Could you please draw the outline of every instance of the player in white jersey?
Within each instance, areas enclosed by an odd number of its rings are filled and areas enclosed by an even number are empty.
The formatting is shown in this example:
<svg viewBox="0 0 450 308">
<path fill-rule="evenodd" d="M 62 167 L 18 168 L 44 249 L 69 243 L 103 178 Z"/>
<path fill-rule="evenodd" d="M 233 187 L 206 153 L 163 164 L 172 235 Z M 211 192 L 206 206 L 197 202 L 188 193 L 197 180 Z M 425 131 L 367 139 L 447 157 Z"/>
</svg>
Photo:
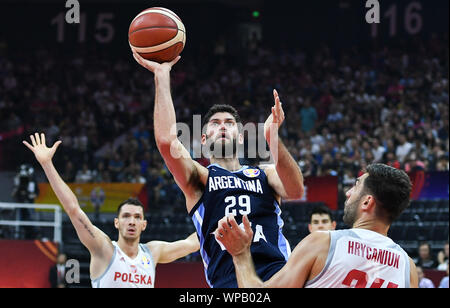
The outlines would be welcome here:
<svg viewBox="0 0 450 308">
<path fill-rule="evenodd" d="M 75 228 L 80 240 L 89 251 L 91 256 L 90 273 L 93 287 L 154 287 L 155 275 L 155 266 L 159 263 L 168 263 L 198 250 L 199 244 L 196 234 L 194 233 L 184 240 L 174 242 L 152 241 L 145 244 L 140 244 L 140 236 L 148 224 L 144 216 L 144 206 L 136 199 L 129 199 L 121 203 L 118 208 L 118 217 L 114 219 L 114 224 L 119 232 L 118 242 L 114 242 L 103 232 L 92 224 L 88 217 L 81 209 L 75 195 L 59 175 L 52 162 L 53 155 L 62 141 L 58 141 L 49 149 L 45 143 L 45 134 L 30 136 L 31 144 L 25 141 L 22 142 L 31 150 L 42 167 L 49 181 L 52 188 Z"/>
<path fill-rule="evenodd" d="M 353 228 L 347 230 L 327 231 L 316 231 L 304 238 L 296 247 L 285 266 L 269 280 L 263 283 L 255 273 L 250 248 L 253 233 L 247 218 L 243 218 L 243 228 L 238 226 L 233 216 L 224 217 L 215 232 L 215 236 L 226 248 L 233 257 L 239 287 L 321 287 L 340 288 L 344 287 L 377 288 L 397 288 L 418 287 L 418 279 L 414 263 L 404 250 L 387 236 L 390 225 L 409 204 L 409 198 L 411 190 L 411 183 L 406 173 L 383 164 L 373 164 L 367 167 L 367 172 L 358 178 L 355 185 L 346 193 L 347 198 L 344 210 L 344 222 Z"/>
</svg>

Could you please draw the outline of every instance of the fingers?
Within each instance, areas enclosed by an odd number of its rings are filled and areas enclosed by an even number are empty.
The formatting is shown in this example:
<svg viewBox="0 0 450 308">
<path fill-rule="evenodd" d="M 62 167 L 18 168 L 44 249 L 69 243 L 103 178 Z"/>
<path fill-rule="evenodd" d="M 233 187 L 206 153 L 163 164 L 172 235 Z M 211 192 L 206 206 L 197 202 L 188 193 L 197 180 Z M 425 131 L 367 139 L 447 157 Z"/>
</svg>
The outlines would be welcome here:
<svg viewBox="0 0 450 308">
<path fill-rule="evenodd" d="M 228 222 L 228 218 L 227 216 L 223 218 L 218 222 L 218 229 L 219 237 L 223 237 L 226 236 L 230 228 Z"/>
<path fill-rule="evenodd" d="M 62 142 L 63 141 L 59 141 L 55 142 L 56 143 L 52 146 L 52 150 L 56 151 L 56 150 Z"/>
<path fill-rule="evenodd" d="M 139 63 L 139 64 L 144 65 L 143 60 L 143 59 L 133 48 L 132 50 L 134 59 Z"/>
<path fill-rule="evenodd" d="M 39 134 L 37 133 L 34 134 L 34 135 L 36 142 L 38 145 L 41 144 L 42 144 L 40 138 Z"/>
<path fill-rule="evenodd" d="M 228 216 L 227 219 L 228 225 L 230 229 L 234 229 L 233 228 L 239 231 L 239 227 L 234 217 L 235 216 Z"/>
<path fill-rule="evenodd" d="M 247 215 L 244 215 L 242 221 L 243 221 L 244 229 L 247 234 L 250 234 L 254 231 L 252 231 L 250 223 L 248 218 Z"/>
<path fill-rule="evenodd" d="M 133 55 L 133 56 L 138 63 L 144 67 L 153 71 L 159 63 L 143 58 L 134 48 L 131 48 Z M 177 63 L 181 58 L 181 56 L 177 56 L 176 58 L 169 62 L 166 63 L 170 65 L 168 66 L 171 67 Z"/>
<path fill-rule="evenodd" d="M 33 146 L 33 147 L 37 145 L 36 141 L 33 135 L 30 135 L 30 139 Z"/>
<path fill-rule="evenodd" d="M 277 123 L 278 121 L 278 119 L 276 107 L 272 107 L 272 113 L 274 122 Z"/>
<path fill-rule="evenodd" d="M 147 68 L 148 68 L 148 64 L 146 60 L 138 53 L 132 48 L 132 51 L 134 59 L 141 65 Z"/>
<path fill-rule="evenodd" d="M 281 123 L 284 119 L 285 116 L 284 113 L 282 106 L 282 104 L 279 97 L 278 93 L 275 88 L 273 91 L 275 105 L 276 106 L 272 107 L 272 113 L 274 118 L 274 122 L 277 123 Z"/>
<path fill-rule="evenodd" d="M 279 116 L 279 106 L 280 104 L 278 92 L 274 88 L 273 92 L 275 104 L 272 108 L 272 112 L 274 120 L 274 122 L 278 122 Z"/>
<path fill-rule="evenodd" d="M 237 223 L 235 219 L 234 215 L 228 215 L 221 219 L 218 223 L 218 227 L 215 232 L 216 239 L 222 241 L 226 238 L 231 238 L 235 240 L 240 238 L 247 237 L 253 237 L 253 232 L 251 228 L 251 225 L 246 215 L 243 216 L 243 222 L 244 228 L 241 228 Z"/>
<path fill-rule="evenodd" d="M 30 135 L 31 145 L 26 141 L 23 141 L 24 144 L 31 149 L 39 145 L 46 145 L 46 140 L 45 135 L 44 133 L 38 134 L 40 133 L 35 133 L 34 135 Z M 58 142 L 61 143 L 61 141 Z"/>
<path fill-rule="evenodd" d="M 181 58 L 181 56 L 177 56 L 175 59 L 170 62 L 170 66 L 172 66 L 176 64 Z"/>
<path fill-rule="evenodd" d="M 31 145 L 26 141 L 22 141 L 22 143 L 26 146 L 32 151 L 33 151 L 33 146 Z"/>
</svg>

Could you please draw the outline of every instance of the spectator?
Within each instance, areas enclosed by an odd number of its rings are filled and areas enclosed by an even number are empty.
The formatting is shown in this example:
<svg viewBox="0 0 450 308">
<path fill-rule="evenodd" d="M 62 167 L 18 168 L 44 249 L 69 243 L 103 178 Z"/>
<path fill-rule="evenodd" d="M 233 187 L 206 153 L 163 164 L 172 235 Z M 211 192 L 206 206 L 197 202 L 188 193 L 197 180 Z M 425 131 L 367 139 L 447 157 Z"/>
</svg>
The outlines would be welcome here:
<svg viewBox="0 0 450 308">
<path fill-rule="evenodd" d="M 121 172 L 124 167 L 125 164 L 123 160 L 118 153 L 114 153 L 113 156 L 113 160 L 112 158 L 109 162 L 108 169 L 111 174 L 113 181 L 116 181 L 119 177 L 120 172 Z"/>
<path fill-rule="evenodd" d="M 386 155 L 385 163 L 390 166 L 395 167 L 393 168 L 399 169 L 401 168 L 401 164 L 400 163 L 396 158 L 394 153 L 392 152 L 387 152 Z"/>
<path fill-rule="evenodd" d="M 374 162 L 381 162 L 384 152 L 385 154 L 386 149 L 380 144 L 379 139 L 375 138 L 373 141 L 372 146 L 372 152 L 374 159 L 373 163 Z"/>
<path fill-rule="evenodd" d="M 426 278 L 422 267 L 420 266 L 416 266 L 419 282 L 419 288 L 435 288 L 434 284 L 433 283 L 430 279 Z"/>
<path fill-rule="evenodd" d="M 93 170 L 92 175 L 92 182 L 97 183 L 107 183 L 111 182 L 111 177 L 108 170 L 106 170 L 105 165 L 103 161 L 99 161 L 97 164 L 97 167 Z"/>
<path fill-rule="evenodd" d="M 333 219 L 333 214 L 330 208 L 323 204 L 315 206 L 310 213 L 310 222 L 308 225 L 308 229 L 310 233 L 317 231 L 324 231 L 335 230 L 336 226 L 336 222 L 334 218 Z"/>
<path fill-rule="evenodd" d="M 447 275 L 441 279 L 439 286 L 439 288 L 449 288 L 449 264 L 447 260 L 446 267 L 447 265 L 446 269 L 446 273 Z"/>
<path fill-rule="evenodd" d="M 62 253 L 59 253 L 57 257 L 56 264 L 50 268 L 49 277 L 51 288 L 65 288 L 66 286 L 66 281 L 65 277 L 66 273 L 66 264 L 67 258 L 66 254 Z"/>
<path fill-rule="evenodd" d="M 304 106 L 300 109 L 301 130 L 306 133 L 310 132 L 315 126 L 318 117 L 316 109 L 311 105 L 310 98 L 306 98 L 304 102 Z"/>
<path fill-rule="evenodd" d="M 442 271 L 447 270 L 448 272 L 449 253 L 449 241 L 447 241 L 444 245 L 443 250 L 439 251 L 437 257 L 438 266 L 437 269 Z"/>
<path fill-rule="evenodd" d="M 420 266 L 424 268 L 430 269 L 434 269 L 437 267 L 437 263 L 435 259 L 432 257 L 430 244 L 427 242 L 421 242 L 419 245 L 418 251 L 419 257 L 414 260 L 416 265 L 416 266 Z"/>
<path fill-rule="evenodd" d="M 93 173 L 89 168 L 87 163 L 83 163 L 83 165 L 82 169 L 78 171 L 76 176 L 75 181 L 77 183 L 88 183 L 92 182 L 93 178 Z"/>
<path fill-rule="evenodd" d="M 401 134 L 399 137 L 399 145 L 397 146 L 395 154 L 401 164 L 402 163 L 404 162 L 406 157 L 412 148 L 414 146 L 409 142 L 408 142 L 405 135 Z"/>
<path fill-rule="evenodd" d="M 75 179 L 76 173 L 76 171 L 72 162 L 71 161 L 67 161 L 63 172 L 61 176 L 64 181 L 68 183 L 73 183 Z"/>
</svg>

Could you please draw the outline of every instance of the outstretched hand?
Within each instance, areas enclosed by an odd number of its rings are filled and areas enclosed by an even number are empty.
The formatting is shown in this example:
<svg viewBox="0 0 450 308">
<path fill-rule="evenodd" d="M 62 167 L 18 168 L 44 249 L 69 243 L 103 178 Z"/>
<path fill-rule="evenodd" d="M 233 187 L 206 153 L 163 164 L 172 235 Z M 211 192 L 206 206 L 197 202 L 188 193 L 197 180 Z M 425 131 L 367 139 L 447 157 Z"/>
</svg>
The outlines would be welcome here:
<svg viewBox="0 0 450 308">
<path fill-rule="evenodd" d="M 221 219 L 218 223 L 218 227 L 214 233 L 215 237 L 218 241 L 224 245 L 227 250 L 232 256 L 236 256 L 245 252 L 249 250 L 253 236 L 253 231 L 251 228 L 250 223 L 247 216 L 245 214 L 242 219 L 243 223 L 243 229 L 238 225 L 232 214 Z"/>
<path fill-rule="evenodd" d="M 34 154 L 39 163 L 42 165 L 52 160 L 53 155 L 58 147 L 63 141 L 56 141 L 52 147 L 48 148 L 45 143 L 45 134 L 41 133 L 42 134 L 35 133 L 34 135 L 30 135 L 31 145 L 27 141 L 23 141 L 23 144 L 29 148 Z"/>
<path fill-rule="evenodd" d="M 138 63 L 145 68 L 156 74 L 159 71 L 170 71 L 173 65 L 174 65 L 178 62 L 181 57 L 177 56 L 175 59 L 170 62 L 168 62 L 160 63 L 148 60 L 145 59 L 132 48 L 133 56 Z"/>
<path fill-rule="evenodd" d="M 271 109 L 271 113 L 266 121 L 264 125 L 264 134 L 267 141 L 270 147 L 270 139 L 271 135 L 276 136 L 278 135 L 278 130 L 285 118 L 285 116 L 279 96 L 277 91 L 274 88 L 273 93 L 275 103 L 273 107 Z"/>
</svg>

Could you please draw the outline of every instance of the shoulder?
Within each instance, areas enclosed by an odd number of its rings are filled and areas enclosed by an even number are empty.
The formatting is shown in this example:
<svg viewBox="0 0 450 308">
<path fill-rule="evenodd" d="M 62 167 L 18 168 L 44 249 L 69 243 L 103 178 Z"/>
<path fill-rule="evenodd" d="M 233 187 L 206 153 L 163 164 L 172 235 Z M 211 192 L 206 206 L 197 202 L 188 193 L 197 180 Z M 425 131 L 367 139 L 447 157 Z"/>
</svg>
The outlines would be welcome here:
<svg viewBox="0 0 450 308">
<path fill-rule="evenodd" d="M 331 236 L 331 232 L 329 231 L 314 231 L 316 232 L 312 232 L 309 236 L 311 237 L 311 241 L 316 242 L 329 242 Z"/>
<path fill-rule="evenodd" d="M 262 170 L 267 174 L 267 172 L 271 172 L 276 171 L 275 166 L 274 164 L 262 164 L 257 167 Z"/>
<path fill-rule="evenodd" d="M 154 240 L 143 244 L 142 244 L 148 251 L 152 258 L 155 264 L 159 263 L 160 255 L 161 255 L 162 247 L 166 242 Z"/>
<path fill-rule="evenodd" d="M 328 252 L 330 241 L 331 235 L 329 231 L 316 231 L 311 233 L 302 240 L 298 245 L 308 249 L 315 253 L 319 253 L 324 251 Z"/>
<path fill-rule="evenodd" d="M 295 248 L 292 253 L 290 259 L 289 257 L 288 263 L 293 264 L 291 262 L 298 263 L 298 266 L 309 266 L 309 268 L 317 267 L 316 271 L 317 273 L 321 271 L 325 263 L 328 253 L 330 245 L 330 235 L 328 231 L 315 231 L 304 238 Z"/>
<path fill-rule="evenodd" d="M 276 168 L 274 164 L 265 164 L 258 166 L 258 168 L 263 171 L 269 181 L 273 181 L 275 177 L 278 177 L 278 174 Z"/>
<path fill-rule="evenodd" d="M 166 242 L 155 240 L 151 241 L 150 241 L 144 244 L 141 244 L 145 247 L 153 254 L 158 253 L 161 248 L 162 244 Z"/>
</svg>

